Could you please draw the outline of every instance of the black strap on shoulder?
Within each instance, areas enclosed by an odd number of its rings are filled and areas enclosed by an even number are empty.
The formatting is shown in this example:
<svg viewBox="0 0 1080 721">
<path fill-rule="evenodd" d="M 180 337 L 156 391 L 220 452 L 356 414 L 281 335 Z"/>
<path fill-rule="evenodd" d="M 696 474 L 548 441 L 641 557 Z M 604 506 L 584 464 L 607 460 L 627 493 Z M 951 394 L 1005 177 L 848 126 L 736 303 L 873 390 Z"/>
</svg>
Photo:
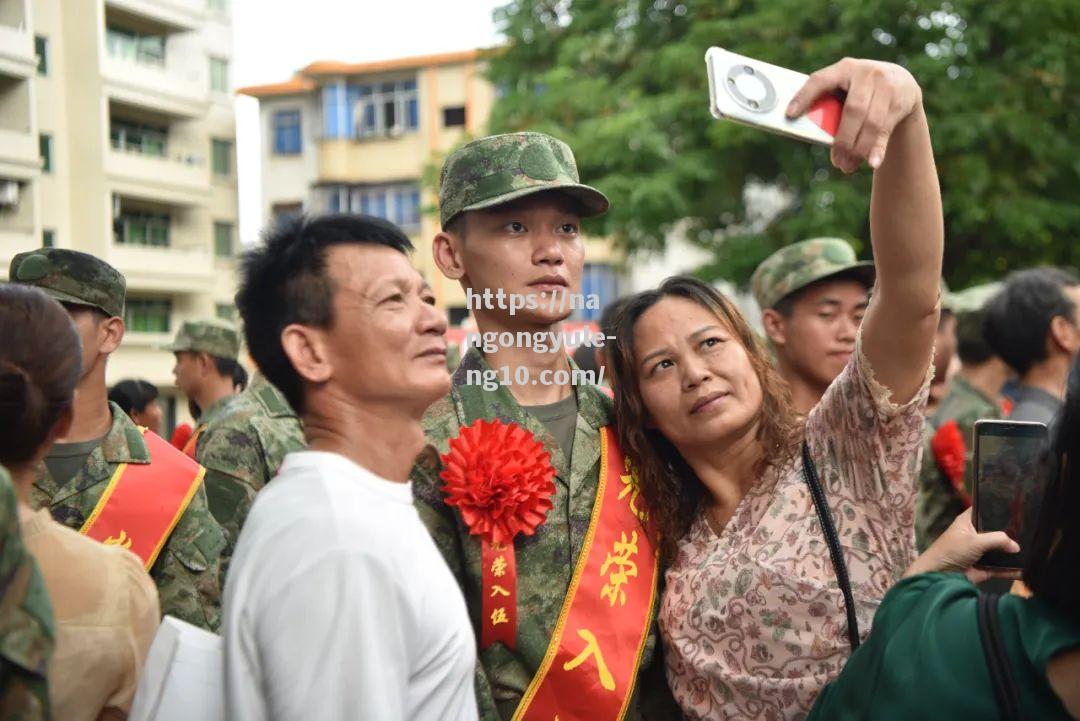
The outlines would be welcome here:
<svg viewBox="0 0 1080 721">
<path fill-rule="evenodd" d="M 860 646 L 860 639 L 857 616 L 849 576 L 836 529 L 826 501 L 824 490 L 818 477 L 817 470 L 810 452 L 808 443 L 804 441 L 802 448 L 802 456 L 804 468 L 804 477 L 810 490 L 821 527 L 825 536 L 838 584 L 843 595 L 847 621 L 847 633 L 850 645 L 853 652 Z"/>
<path fill-rule="evenodd" d="M 1005 721 L 1023 721 L 1018 691 L 1003 640 L 998 609 L 1000 596 L 996 594 L 979 593 L 977 614 L 980 637 L 1001 717 Z"/>
</svg>

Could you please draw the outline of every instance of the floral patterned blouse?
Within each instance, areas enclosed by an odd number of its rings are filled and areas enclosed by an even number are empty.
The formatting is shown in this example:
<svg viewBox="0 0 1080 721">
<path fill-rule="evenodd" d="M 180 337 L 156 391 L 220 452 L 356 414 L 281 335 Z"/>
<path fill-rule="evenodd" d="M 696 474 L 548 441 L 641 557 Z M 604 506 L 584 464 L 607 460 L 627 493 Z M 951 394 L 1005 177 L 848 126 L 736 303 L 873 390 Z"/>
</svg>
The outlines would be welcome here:
<svg viewBox="0 0 1080 721">
<path fill-rule="evenodd" d="M 804 720 L 821 688 L 838 675 L 850 653 L 844 602 L 802 469 L 801 454 L 796 452 L 786 464 L 771 468 L 745 496 L 719 537 L 706 522 L 704 507 L 680 543 L 678 555 L 668 572 L 659 617 L 671 690 L 689 720 Z M 852 359 L 807 418 L 806 434 L 837 529 L 851 580 L 860 632 L 865 639 L 880 600 L 914 559 L 914 515 L 924 412 L 932 370 L 929 366 L 922 389 L 903 407 L 890 402 L 890 392 L 876 381 L 862 350 L 860 333 Z"/>
</svg>

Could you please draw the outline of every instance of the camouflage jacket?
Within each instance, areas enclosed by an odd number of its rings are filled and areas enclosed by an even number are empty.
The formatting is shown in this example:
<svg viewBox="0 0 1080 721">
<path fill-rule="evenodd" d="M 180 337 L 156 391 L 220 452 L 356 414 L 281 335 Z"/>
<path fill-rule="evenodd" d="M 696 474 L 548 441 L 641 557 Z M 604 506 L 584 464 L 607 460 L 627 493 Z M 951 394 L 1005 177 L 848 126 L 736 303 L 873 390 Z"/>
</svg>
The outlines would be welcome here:
<svg viewBox="0 0 1080 721">
<path fill-rule="evenodd" d="M 234 545 L 256 494 L 277 472 L 286 454 L 304 448 L 306 444 L 298 417 L 278 390 L 257 372 L 249 387 L 242 393 L 215 404 L 206 417 L 206 426 L 197 443 L 196 458 L 207 469 L 206 490 L 211 512 L 229 535 L 230 546 Z"/>
<path fill-rule="evenodd" d="M 205 489 L 199 487 L 150 571 L 159 593 L 161 612 L 215 632 L 220 622 L 221 578 L 220 565 L 225 539 L 222 529 L 209 512 Z M 58 522 L 78 531 L 95 507 L 119 464 L 146 464 L 150 462 L 149 452 L 138 428 L 117 405 L 110 403 L 112 426 L 100 445 L 92 451 L 82 469 L 66 485 L 60 486 L 42 463 L 32 493 L 32 505 L 36 508 L 47 507 Z"/>
<path fill-rule="evenodd" d="M 444 503 L 439 455 L 447 452 L 450 439 L 457 436 L 461 427 L 481 418 L 517 423 L 532 433 L 549 451 L 556 473 L 553 508 L 534 535 L 515 539 L 518 580 L 518 621 L 516 649 L 512 651 L 499 642 L 479 652 L 476 683 L 478 705 L 482 721 L 510 720 L 543 659 L 561 610 L 590 521 L 600 471 L 600 428 L 612 422 L 612 402 L 596 386 L 577 386 L 578 415 L 570 469 L 556 440 L 543 424 L 523 409 L 505 386 L 488 392 L 479 385 L 467 385 L 468 370 L 491 370 L 479 352 L 474 347 L 466 353 L 454 375 L 452 391 L 429 409 L 423 421 L 428 444 L 411 473 L 417 509 L 463 590 L 474 629 L 480 629 L 481 595 L 480 542 L 469 533 L 458 511 Z M 680 714 L 667 687 L 654 616 L 642 657 L 637 684 L 625 719 L 680 719 Z"/>
<path fill-rule="evenodd" d="M 922 553 L 936 538 L 942 534 L 965 507 L 945 473 L 939 466 L 930 444 L 931 439 L 939 428 L 950 420 L 955 420 L 966 447 L 964 484 L 970 494 L 972 488 L 973 458 L 974 449 L 972 433 L 975 422 L 980 419 L 1001 419 L 1001 408 L 959 375 L 952 379 L 949 389 L 931 420 L 926 426 L 915 523 L 917 547 Z"/>
<path fill-rule="evenodd" d="M 20 532 L 16 494 L 6 471 L 0 466 L 0 582 L 0 721 L 41 721 L 50 717 L 46 666 L 54 646 L 55 630 L 53 611 L 44 581 L 36 562 L 23 544 Z"/>
</svg>

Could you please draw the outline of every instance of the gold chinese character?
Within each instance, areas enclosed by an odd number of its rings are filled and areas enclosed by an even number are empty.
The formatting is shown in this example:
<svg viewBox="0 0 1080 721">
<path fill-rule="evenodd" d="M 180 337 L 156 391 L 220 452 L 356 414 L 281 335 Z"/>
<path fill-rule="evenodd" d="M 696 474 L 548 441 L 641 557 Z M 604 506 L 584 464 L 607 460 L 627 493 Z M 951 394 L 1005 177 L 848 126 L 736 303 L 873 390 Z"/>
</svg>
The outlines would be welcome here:
<svg viewBox="0 0 1080 721">
<path fill-rule="evenodd" d="M 500 595 L 506 597 L 510 595 L 509 591 L 497 584 L 493 584 L 490 596 L 495 597 L 496 595 Z"/>
<path fill-rule="evenodd" d="M 639 495 L 639 488 L 636 479 L 636 474 L 628 458 L 624 459 L 624 467 L 627 473 L 619 475 L 624 487 L 619 491 L 618 500 L 622 500 L 629 495 L 629 508 L 636 517 L 643 522 L 648 521 L 648 513 L 638 508 L 636 502 Z"/>
<path fill-rule="evenodd" d="M 587 629 L 578 629 L 577 633 L 587 644 L 584 650 L 576 657 L 563 665 L 564 670 L 569 671 L 575 669 L 591 656 L 595 656 L 601 686 L 608 691 L 614 691 L 616 686 L 614 678 L 606 666 L 595 635 Z"/>
<path fill-rule="evenodd" d="M 614 543 L 613 552 L 609 552 L 600 570 L 601 575 L 608 573 L 608 569 L 614 564 L 617 568 L 608 575 L 608 583 L 604 585 L 601 591 L 601 598 L 609 599 L 609 604 L 613 607 L 617 601 L 624 606 L 626 602 L 626 594 L 622 587 L 628 582 L 629 578 L 638 576 L 637 564 L 629 558 L 638 553 L 637 538 L 637 531 L 633 531 L 629 542 L 624 531 L 621 535 L 622 540 Z"/>
<path fill-rule="evenodd" d="M 493 562 L 491 566 L 491 571 L 495 577 L 502 577 L 505 575 L 507 567 L 507 563 L 503 555 L 499 555 Z"/>
<path fill-rule="evenodd" d="M 509 621 L 504 607 L 499 607 L 492 612 L 491 619 L 492 625 L 507 624 Z"/>
<path fill-rule="evenodd" d="M 126 549 L 130 549 L 132 545 L 133 539 L 127 535 L 125 531 L 121 529 L 118 537 L 110 536 L 102 543 L 111 546 L 119 546 Z"/>
</svg>

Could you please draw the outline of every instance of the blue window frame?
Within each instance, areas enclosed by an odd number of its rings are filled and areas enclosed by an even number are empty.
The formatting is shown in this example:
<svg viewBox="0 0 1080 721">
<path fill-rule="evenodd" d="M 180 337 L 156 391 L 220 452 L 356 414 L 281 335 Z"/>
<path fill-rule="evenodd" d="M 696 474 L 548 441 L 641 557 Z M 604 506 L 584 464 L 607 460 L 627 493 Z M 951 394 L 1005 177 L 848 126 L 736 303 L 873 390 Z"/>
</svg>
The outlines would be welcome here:
<svg viewBox="0 0 1080 721">
<path fill-rule="evenodd" d="M 417 183 L 399 183 L 387 185 L 349 186 L 344 184 L 327 186 L 325 190 L 325 206 L 328 213 L 360 213 L 386 219 L 407 230 L 416 230 L 421 223 L 421 193 Z"/>
<path fill-rule="evenodd" d="M 297 109 L 274 112 L 273 123 L 274 153 L 278 155 L 292 155 L 299 154 L 302 148 L 301 129 L 301 111 Z"/>
</svg>

